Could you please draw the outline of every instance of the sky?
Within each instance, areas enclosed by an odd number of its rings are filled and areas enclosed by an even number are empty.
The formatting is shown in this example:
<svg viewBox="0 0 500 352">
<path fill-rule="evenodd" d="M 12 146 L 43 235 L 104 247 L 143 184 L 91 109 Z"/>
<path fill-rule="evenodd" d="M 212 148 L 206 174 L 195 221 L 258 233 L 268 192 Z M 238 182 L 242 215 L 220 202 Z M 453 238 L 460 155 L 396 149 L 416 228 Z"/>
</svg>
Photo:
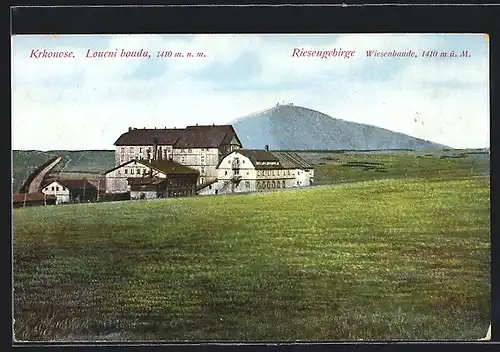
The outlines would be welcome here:
<svg viewBox="0 0 500 352">
<path fill-rule="evenodd" d="M 487 35 L 475 34 L 384 34 L 259 35 L 221 34 L 185 35 L 12 35 L 12 150 L 51 150 L 114 149 L 113 142 L 129 128 L 180 128 L 196 124 L 225 124 L 237 118 L 268 109 L 278 103 L 290 103 L 319 111 L 335 118 L 373 125 L 457 148 L 489 148 L 490 131 L 489 92 L 489 43 Z M 354 50 L 354 57 L 292 57 L 295 48 L 315 51 Z M 123 57 L 87 58 L 87 52 L 117 51 L 148 51 L 150 57 Z M 416 57 L 367 57 L 366 50 L 391 51 L 415 51 Z M 35 58 L 37 50 L 73 52 L 70 58 Z M 439 53 L 452 51 L 458 55 L 467 49 L 468 57 L 441 57 Z M 189 53 L 203 53 L 203 57 L 175 57 L 175 53 Z M 172 57 L 157 57 L 157 51 L 172 52 Z M 438 57 L 422 57 L 423 52 L 437 51 Z"/>
</svg>

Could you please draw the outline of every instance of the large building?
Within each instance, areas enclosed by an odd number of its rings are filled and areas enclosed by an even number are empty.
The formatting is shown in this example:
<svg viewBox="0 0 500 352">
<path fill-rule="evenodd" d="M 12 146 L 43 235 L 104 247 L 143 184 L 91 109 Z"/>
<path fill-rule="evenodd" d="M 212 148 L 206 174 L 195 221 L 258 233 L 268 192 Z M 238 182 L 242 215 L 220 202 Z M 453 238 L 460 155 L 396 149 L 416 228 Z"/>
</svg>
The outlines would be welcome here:
<svg viewBox="0 0 500 352">
<path fill-rule="evenodd" d="M 121 135 L 114 144 L 116 146 L 115 153 L 115 166 L 121 165 L 132 160 L 172 160 L 198 171 L 200 176 L 197 182 L 201 185 L 211 183 L 217 179 L 217 172 L 216 168 L 223 156 L 242 147 L 241 143 L 235 131 L 231 125 L 198 125 L 189 126 L 184 129 L 141 129 L 129 128 L 129 131 Z"/>
<path fill-rule="evenodd" d="M 314 181 L 314 171 L 312 165 L 307 162 L 295 153 L 290 152 L 272 151 L 267 149 L 261 150 L 240 149 L 232 151 L 222 158 L 217 167 L 218 176 L 216 182 L 202 190 L 199 194 L 213 194 L 236 193 L 302 187 L 310 186 Z"/>
</svg>

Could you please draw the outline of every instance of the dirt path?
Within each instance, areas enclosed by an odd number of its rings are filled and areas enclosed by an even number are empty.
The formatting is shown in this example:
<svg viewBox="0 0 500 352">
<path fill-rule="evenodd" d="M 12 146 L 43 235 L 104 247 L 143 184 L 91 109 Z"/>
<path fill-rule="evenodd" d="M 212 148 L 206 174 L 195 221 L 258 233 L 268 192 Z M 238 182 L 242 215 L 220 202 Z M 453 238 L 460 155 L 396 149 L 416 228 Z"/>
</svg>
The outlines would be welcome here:
<svg viewBox="0 0 500 352">
<path fill-rule="evenodd" d="M 47 166 L 38 173 L 30 184 L 28 188 L 28 193 L 35 193 L 40 192 L 41 184 L 43 180 L 47 173 L 59 163 L 62 159 L 62 157 L 58 157 L 56 160 Z"/>
</svg>

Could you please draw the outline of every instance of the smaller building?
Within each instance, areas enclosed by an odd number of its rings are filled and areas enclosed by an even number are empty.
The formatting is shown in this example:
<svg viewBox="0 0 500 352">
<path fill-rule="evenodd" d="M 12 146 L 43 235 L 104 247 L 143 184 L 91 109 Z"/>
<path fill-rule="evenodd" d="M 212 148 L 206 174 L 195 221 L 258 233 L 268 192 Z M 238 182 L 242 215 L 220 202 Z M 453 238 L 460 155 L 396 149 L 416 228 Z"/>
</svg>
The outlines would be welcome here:
<svg viewBox="0 0 500 352">
<path fill-rule="evenodd" d="M 48 195 L 41 193 L 29 193 L 13 194 L 13 208 L 19 208 L 33 206 L 55 205 L 57 200 L 56 196 L 52 195 Z"/>
<path fill-rule="evenodd" d="M 196 194 L 196 186 L 200 172 L 194 169 L 180 164 L 172 160 L 132 160 L 110 170 L 105 173 L 106 179 L 106 193 L 111 194 L 130 193 L 130 199 L 147 199 Z"/>
<path fill-rule="evenodd" d="M 58 179 L 60 180 L 55 180 L 43 186 L 42 190 L 43 194 L 56 196 L 57 200 L 55 204 L 88 202 L 92 202 L 97 200 L 97 190 L 96 186 L 85 179 Z"/>
<path fill-rule="evenodd" d="M 130 199 L 150 199 L 170 197 L 178 197 L 196 195 L 199 173 L 198 171 L 180 164 L 171 160 L 153 160 L 153 161 L 140 163 L 145 167 L 147 167 L 150 171 L 140 177 L 129 177 L 127 180 L 130 192 Z"/>
</svg>

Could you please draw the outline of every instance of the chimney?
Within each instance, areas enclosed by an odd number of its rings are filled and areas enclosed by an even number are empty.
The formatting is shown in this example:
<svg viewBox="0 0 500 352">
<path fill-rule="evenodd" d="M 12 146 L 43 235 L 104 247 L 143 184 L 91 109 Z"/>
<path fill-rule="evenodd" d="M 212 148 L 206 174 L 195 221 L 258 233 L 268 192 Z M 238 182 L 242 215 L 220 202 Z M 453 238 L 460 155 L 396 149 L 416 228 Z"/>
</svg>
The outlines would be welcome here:
<svg viewBox="0 0 500 352">
<path fill-rule="evenodd" d="M 155 137 L 153 140 L 153 160 L 157 160 L 158 144 L 158 139 Z"/>
<path fill-rule="evenodd" d="M 198 126 L 198 123 L 196 123 L 196 126 Z"/>
<path fill-rule="evenodd" d="M 161 145 L 159 148 L 158 146 L 158 150 L 157 157 L 158 155 L 158 160 L 162 160 L 163 159 L 162 156 L 162 150 Z"/>
<path fill-rule="evenodd" d="M 265 145 L 265 150 L 268 151 L 269 151 L 269 145 Z"/>
<path fill-rule="evenodd" d="M 132 131 L 132 127 L 128 127 L 128 130 L 129 132 Z"/>
</svg>

